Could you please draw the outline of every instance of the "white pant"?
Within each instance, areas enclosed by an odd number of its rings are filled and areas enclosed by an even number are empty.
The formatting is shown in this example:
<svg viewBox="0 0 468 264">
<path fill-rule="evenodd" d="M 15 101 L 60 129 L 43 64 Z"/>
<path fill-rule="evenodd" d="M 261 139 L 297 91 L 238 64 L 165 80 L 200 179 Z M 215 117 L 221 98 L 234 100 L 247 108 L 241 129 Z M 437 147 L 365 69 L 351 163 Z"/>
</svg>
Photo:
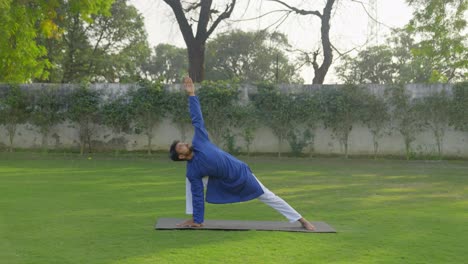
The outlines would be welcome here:
<svg viewBox="0 0 468 264">
<path fill-rule="evenodd" d="M 286 202 L 281 198 L 277 196 L 263 185 L 254 175 L 254 176 L 264 192 L 258 199 L 271 207 L 280 213 L 284 216 L 291 222 L 296 222 L 303 217 Z M 191 185 L 190 181 L 186 177 L 186 214 L 193 214 L 192 196 L 191 189 Z M 208 181 L 208 177 L 203 177 L 202 179 L 204 187 L 206 188 Z"/>
</svg>

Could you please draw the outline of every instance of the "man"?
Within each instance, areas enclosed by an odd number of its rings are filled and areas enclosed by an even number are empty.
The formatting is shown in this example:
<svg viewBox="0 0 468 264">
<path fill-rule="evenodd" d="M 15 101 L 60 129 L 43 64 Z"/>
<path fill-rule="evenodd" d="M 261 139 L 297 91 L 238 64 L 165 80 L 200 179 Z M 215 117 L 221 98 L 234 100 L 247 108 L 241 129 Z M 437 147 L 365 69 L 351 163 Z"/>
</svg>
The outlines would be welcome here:
<svg viewBox="0 0 468 264">
<path fill-rule="evenodd" d="M 315 227 L 305 219 L 281 198 L 277 196 L 260 183 L 250 169 L 248 165 L 220 149 L 210 142 L 207 131 L 206 131 L 199 101 L 195 94 L 195 89 L 192 81 L 188 76 L 184 80 L 184 85 L 189 97 L 189 104 L 190 114 L 195 133 L 192 142 L 192 147 L 187 143 L 176 141 L 173 142 L 170 148 L 170 158 L 175 161 L 187 161 L 186 184 L 186 214 L 192 214 L 192 218 L 178 225 L 185 227 L 202 227 L 204 220 L 204 186 L 207 186 L 206 195 L 206 202 L 218 204 L 240 202 L 251 200 L 256 198 L 270 206 L 282 214 L 291 222 L 299 221 L 305 229 L 313 231 Z"/>
</svg>

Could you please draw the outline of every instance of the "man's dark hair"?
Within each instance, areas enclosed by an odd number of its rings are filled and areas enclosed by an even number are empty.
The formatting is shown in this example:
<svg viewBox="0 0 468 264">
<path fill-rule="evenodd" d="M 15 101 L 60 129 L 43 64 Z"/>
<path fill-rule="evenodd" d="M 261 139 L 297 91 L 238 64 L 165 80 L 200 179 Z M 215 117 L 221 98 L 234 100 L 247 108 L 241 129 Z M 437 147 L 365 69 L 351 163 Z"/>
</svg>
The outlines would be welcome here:
<svg viewBox="0 0 468 264">
<path fill-rule="evenodd" d="M 174 161 L 181 161 L 183 160 L 179 159 L 179 155 L 176 151 L 175 149 L 177 144 L 181 141 L 178 140 L 177 140 L 173 141 L 173 142 L 170 147 L 169 154 L 170 158 Z"/>
</svg>

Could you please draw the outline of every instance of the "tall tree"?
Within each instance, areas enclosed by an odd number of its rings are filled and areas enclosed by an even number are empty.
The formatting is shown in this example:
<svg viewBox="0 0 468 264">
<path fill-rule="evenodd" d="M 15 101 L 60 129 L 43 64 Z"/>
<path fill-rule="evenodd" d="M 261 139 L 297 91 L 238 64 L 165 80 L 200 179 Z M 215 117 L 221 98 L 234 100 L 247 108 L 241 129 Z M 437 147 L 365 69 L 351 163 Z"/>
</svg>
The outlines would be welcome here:
<svg viewBox="0 0 468 264">
<path fill-rule="evenodd" d="M 46 79 L 48 74 L 48 69 L 52 66 L 46 56 L 47 52 L 46 48 L 41 44 L 37 42 L 38 37 L 53 38 L 60 38 L 63 31 L 58 22 L 62 19 L 57 12 L 63 4 L 67 3 L 71 6 L 70 13 L 75 14 L 80 13 L 82 17 L 88 21 L 91 21 L 91 14 L 106 14 L 114 0 L 98 0 L 94 1 L 84 0 L 59 0 L 55 1 L 39 0 L 29 0 L 25 1 L 3 1 L 0 3 L 2 10 L 0 14 L 0 51 L 0 82 L 15 82 L 19 83 L 29 81 L 33 78 Z"/>
<path fill-rule="evenodd" d="M 177 47 L 173 45 L 169 44 L 159 44 L 154 48 L 154 52 L 152 56 L 144 60 L 143 66 L 142 68 L 144 77 L 148 79 L 155 80 L 160 80 L 165 83 L 173 83 L 180 82 L 183 76 L 187 75 L 188 62 L 187 57 L 187 53 L 186 49 Z"/>
<path fill-rule="evenodd" d="M 76 82 L 86 79 L 93 81 L 118 82 L 134 82 L 140 77 L 141 63 L 151 54 L 147 42 L 147 35 L 145 31 L 143 18 L 134 6 L 127 5 L 127 0 L 116 0 L 110 10 L 110 16 L 100 15 L 92 15 L 93 23 L 90 23 L 82 18 L 81 14 L 70 15 L 69 11 L 72 7 L 67 5 L 62 6 L 62 14 L 64 18 L 64 26 L 65 32 L 61 43 L 55 43 L 65 51 L 52 58 L 55 66 L 52 76 L 61 76 L 60 81 L 65 83 Z M 51 46 L 52 50 L 57 47 Z M 54 71 L 58 71 L 61 73 L 54 73 Z"/>
<path fill-rule="evenodd" d="M 205 78 L 205 45 L 207 40 L 214 31 L 220 22 L 230 17 L 236 3 L 236 0 L 228 0 L 224 5 L 224 10 L 219 10 L 217 6 L 213 4 L 213 0 L 188 1 L 174 0 L 163 0 L 166 4 L 170 6 L 174 14 L 182 34 L 187 47 L 189 62 L 189 75 L 194 82 L 202 82 Z M 192 28 L 192 21 L 197 23 L 196 33 L 195 34 Z M 198 18 L 194 17 L 198 14 Z M 213 22 L 209 25 L 211 20 Z"/>
<path fill-rule="evenodd" d="M 405 28 L 407 32 L 420 41 L 412 51 L 414 58 L 423 58 L 429 62 L 427 65 L 431 72 L 430 76 L 427 82 L 452 82 L 465 79 L 468 75 L 468 49 L 466 45 L 467 33 L 466 29 L 468 4 L 467 0 L 449 0 L 445 1 L 435 0 L 406 0 L 414 8 L 413 17 Z"/>
<path fill-rule="evenodd" d="M 281 33 L 271 33 L 264 31 L 245 32 L 240 30 L 233 30 L 220 35 L 207 43 L 206 66 L 206 78 L 212 80 L 222 80 L 235 78 L 247 82 L 254 82 L 272 80 L 282 83 L 302 83 L 303 81 L 299 75 L 297 69 L 287 56 L 286 51 L 290 46 L 286 36 Z"/>
<path fill-rule="evenodd" d="M 373 46 L 359 52 L 357 56 L 353 58 L 347 55 L 342 58 L 343 62 L 342 64 L 336 67 L 337 76 L 346 83 L 360 84 L 362 83 L 385 84 L 389 84 L 394 83 L 396 67 L 392 60 L 392 50 L 387 46 L 383 45 L 381 46 Z"/>
<path fill-rule="evenodd" d="M 315 10 L 306 10 L 291 6 L 280 0 L 270 0 L 268 1 L 276 2 L 284 6 L 293 12 L 300 15 L 311 15 L 315 16 L 319 18 L 321 22 L 321 31 L 322 53 L 323 60 L 319 66 L 318 57 L 320 50 L 314 51 L 311 62 L 314 69 L 315 74 L 313 80 L 313 84 L 323 84 L 326 75 L 332 63 L 333 59 L 332 46 L 329 34 L 330 30 L 330 26 L 331 14 L 335 0 L 327 0 L 322 12 Z"/>
</svg>

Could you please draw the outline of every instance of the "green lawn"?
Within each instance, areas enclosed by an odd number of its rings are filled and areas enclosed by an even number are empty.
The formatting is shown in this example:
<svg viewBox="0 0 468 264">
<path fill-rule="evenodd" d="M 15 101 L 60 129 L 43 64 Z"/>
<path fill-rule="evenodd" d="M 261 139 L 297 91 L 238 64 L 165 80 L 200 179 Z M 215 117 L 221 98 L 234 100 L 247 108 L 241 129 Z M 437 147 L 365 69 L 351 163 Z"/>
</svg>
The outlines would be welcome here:
<svg viewBox="0 0 468 264">
<path fill-rule="evenodd" d="M 76 156 L 45 155 L 22 153 L 0 153 L 0 263 L 10 264 L 21 263 L 139 263 L 335 263 L 466 263 L 468 256 L 468 161 L 426 162 L 422 161 L 372 160 L 251 158 L 247 160 L 257 177 L 271 190 L 283 198 L 310 220 L 327 222 L 337 230 L 338 234 L 325 234 L 249 231 L 155 231 L 153 227 L 158 217 L 184 217 L 185 197 L 185 163 L 174 163 L 162 158 L 114 157 L 110 155 L 99 155 L 89 159 Z M 282 216 L 257 200 L 245 203 L 225 205 L 206 205 L 206 219 L 283 220 Z"/>
</svg>

